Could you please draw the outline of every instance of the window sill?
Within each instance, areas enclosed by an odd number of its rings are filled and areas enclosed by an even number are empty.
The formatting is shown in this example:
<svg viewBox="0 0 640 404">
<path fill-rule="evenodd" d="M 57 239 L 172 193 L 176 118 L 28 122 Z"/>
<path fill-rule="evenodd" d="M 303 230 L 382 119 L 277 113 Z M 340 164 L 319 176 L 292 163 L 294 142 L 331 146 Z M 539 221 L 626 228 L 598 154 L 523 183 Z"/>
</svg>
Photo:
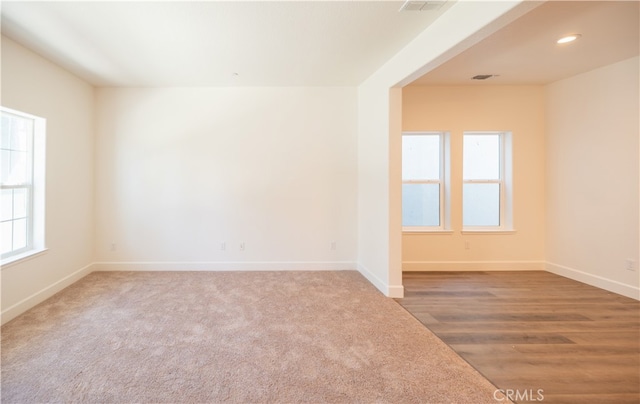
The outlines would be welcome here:
<svg viewBox="0 0 640 404">
<path fill-rule="evenodd" d="M 494 230 L 488 229 L 480 229 L 476 230 L 472 229 L 463 229 L 460 234 L 498 234 L 496 235 L 505 234 L 516 234 L 517 231 L 515 230 L 498 229 Z"/>
<path fill-rule="evenodd" d="M 452 234 L 455 232 L 452 230 L 405 230 L 403 229 L 402 233 L 405 234 L 436 234 L 441 235 Z"/>
<path fill-rule="evenodd" d="M 46 248 L 41 248 L 39 249 L 35 249 L 13 256 L 4 259 L 0 262 L 0 266 L 4 269 L 6 268 L 39 256 L 47 252 L 49 250 Z"/>
</svg>

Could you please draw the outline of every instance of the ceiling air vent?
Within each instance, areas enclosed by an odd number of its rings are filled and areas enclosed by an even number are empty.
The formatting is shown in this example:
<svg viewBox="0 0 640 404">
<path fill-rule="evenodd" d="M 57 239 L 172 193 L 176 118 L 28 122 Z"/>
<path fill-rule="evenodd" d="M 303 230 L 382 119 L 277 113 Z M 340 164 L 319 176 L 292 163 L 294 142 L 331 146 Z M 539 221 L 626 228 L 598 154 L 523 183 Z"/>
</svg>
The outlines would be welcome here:
<svg viewBox="0 0 640 404">
<path fill-rule="evenodd" d="M 429 1 L 425 1 L 407 0 L 402 6 L 399 11 L 422 11 L 437 10 L 446 2 L 441 0 Z"/>
<path fill-rule="evenodd" d="M 477 75 L 472 77 L 472 80 L 485 80 L 495 76 L 490 74 L 488 75 Z"/>
</svg>

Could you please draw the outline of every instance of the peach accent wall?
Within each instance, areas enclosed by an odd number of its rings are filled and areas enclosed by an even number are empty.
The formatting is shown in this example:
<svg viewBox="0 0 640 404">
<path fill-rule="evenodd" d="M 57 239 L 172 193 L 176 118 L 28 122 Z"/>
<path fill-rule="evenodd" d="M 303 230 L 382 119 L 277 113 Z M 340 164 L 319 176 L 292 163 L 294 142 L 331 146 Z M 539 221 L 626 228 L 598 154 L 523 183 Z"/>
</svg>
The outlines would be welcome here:
<svg viewBox="0 0 640 404">
<path fill-rule="evenodd" d="M 525 13 L 538 4 L 524 1 L 504 2 L 456 2 L 451 8 L 358 87 L 358 270 L 388 297 L 402 297 L 405 291 L 402 285 L 401 216 L 400 140 L 401 128 L 402 87 L 461 51 L 471 46 Z"/>
<path fill-rule="evenodd" d="M 545 111 L 544 86 L 408 86 L 403 89 L 403 131 L 449 131 L 451 141 L 451 232 L 443 234 L 435 233 L 404 233 L 402 239 L 403 270 L 409 270 L 542 269 L 544 257 L 545 179 Z M 462 233 L 462 139 L 463 131 L 511 131 L 513 140 L 513 223 L 515 232 L 498 234 L 476 234 Z"/>
</svg>

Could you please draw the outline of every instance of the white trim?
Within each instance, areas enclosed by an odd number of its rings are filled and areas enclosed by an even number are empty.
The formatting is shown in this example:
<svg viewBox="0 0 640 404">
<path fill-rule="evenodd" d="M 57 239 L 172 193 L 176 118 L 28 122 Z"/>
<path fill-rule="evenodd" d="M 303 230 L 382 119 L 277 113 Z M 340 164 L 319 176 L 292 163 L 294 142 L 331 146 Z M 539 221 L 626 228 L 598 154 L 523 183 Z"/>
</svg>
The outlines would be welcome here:
<svg viewBox="0 0 640 404">
<path fill-rule="evenodd" d="M 496 229 L 492 230 L 491 228 L 487 228 L 469 229 L 468 228 L 460 231 L 461 234 L 492 234 L 496 235 L 501 234 L 505 235 L 508 234 L 515 234 L 518 232 L 514 229 L 512 230 Z"/>
<path fill-rule="evenodd" d="M 386 296 L 390 298 L 404 298 L 404 287 L 402 284 L 398 285 L 389 285 L 385 282 L 381 280 L 373 273 L 364 266 L 358 262 L 357 270 L 372 284 Z"/>
<path fill-rule="evenodd" d="M 407 233 L 412 232 L 434 232 L 451 231 L 450 216 L 450 190 L 451 186 L 450 173 L 450 131 L 402 131 L 401 136 L 437 136 L 439 139 L 439 156 L 440 160 L 439 175 L 439 179 L 415 180 L 406 180 L 402 179 L 402 185 L 407 184 L 435 184 L 439 185 L 439 226 L 403 226 L 402 231 Z"/>
<path fill-rule="evenodd" d="M 577 269 L 549 262 L 546 262 L 546 271 L 599 288 L 618 294 L 637 300 L 640 300 L 640 287 L 624 284 L 617 281 L 584 272 Z"/>
<path fill-rule="evenodd" d="M 520 271 L 545 270 L 544 261 L 403 261 L 402 265 L 403 271 L 409 272 L 414 271 Z"/>
<path fill-rule="evenodd" d="M 356 267 L 356 263 L 351 261 L 311 261 L 307 262 L 303 261 L 296 262 L 290 261 L 285 262 L 269 261 L 265 262 L 253 261 L 233 261 L 225 262 L 221 261 L 185 262 L 163 262 L 98 262 L 94 263 L 94 271 L 314 271 L 325 270 L 329 271 L 344 270 L 354 270 Z"/>
<path fill-rule="evenodd" d="M 357 268 L 360 273 L 372 284 L 379 290 L 386 295 L 388 287 L 386 283 L 379 279 L 378 277 L 362 264 L 358 263 Z"/>
<path fill-rule="evenodd" d="M 39 256 L 43 254 L 49 250 L 46 247 L 41 249 L 32 249 L 22 253 L 8 257 L 0 262 L 0 270 L 3 270 L 16 264 L 24 262 Z"/>
<path fill-rule="evenodd" d="M 37 305 L 91 273 L 97 271 L 314 271 L 325 270 L 329 271 L 354 270 L 358 267 L 355 262 L 347 261 L 324 262 L 315 261 L 311 262 L 100 262 L 92 263 L 50 285 L 13 305 L 0 313 L 2 325 Z"/>
<path fill-rule="evenodd" d="M 404 286 L 402 285 L 389 285 L 387 291 L 386 296 L 390 298 L 404 298 Z"/>
<path fill-rule="evenodd" d="M 3 254 L 0 265 L 4 266 L 20 260 L 31 255 L 38 254 L 45 249 L 45 187 L 46 165 L 45 159 L 46 155 L 46 118 L 41 117 L 13 109 L 0 106 L 1 113 L 31 121 L 32 127 L 28 142 L 27 152 L 29 157 L 28 163 L 28 183 L 19 183 L 1 184 L 2 189 L 26 189 L 28 193 L 26 214 L 27 226 L 27 243 L 25 247 L 7 252 Z M 15 220 L 12 214 L 12 219 L 7 221 Z"/>
<path fill-rule="evenodd" d="M 448 271 L 452 272 L 459 271 L 513 271 L 542 270 L 618 294 L 640 301 L 640 287 L 636 287 L 561 265 L 543 261 L 403 261 L 403 272 L 430 271 Z"/>
<path fill-rule="evenodd" d="M 420 234 L 431 234 L 446 235 L 450 235 L 454 234 L 454 230 L 409 230 L 403 229 L 403 235 Z"/>
<path fill-rule="evenodd" d="M 478 179 L 466 180 L 464 177 L 464 166 L 463 169 L 462 184 L 463 190 L 463 231 L 471 232 L 476 229 L 481 232 L 495 231 L 504 232 L 512 231 L 514 227 L 513 222 L 513 158 L 512 135 L 512 131 L 463 131 L 463 144 L 465 136 L 483 135 L 497 135 L 499 138 L 499 179 Z M 499 184 L 499 226 L 464 226 L 464 185 L 469 184 Z M 463 145 L 463 167 L 464 165 L 464 143 Z"/>
<path fill-rule="evenodd" d="M 4 324 L 49 298 L 92 272 L 93 272 L 92 263 L 86 266 L 52 284 L 24 299 L 6 309 L 1 312 L 1 324 Z"/>
</svg>

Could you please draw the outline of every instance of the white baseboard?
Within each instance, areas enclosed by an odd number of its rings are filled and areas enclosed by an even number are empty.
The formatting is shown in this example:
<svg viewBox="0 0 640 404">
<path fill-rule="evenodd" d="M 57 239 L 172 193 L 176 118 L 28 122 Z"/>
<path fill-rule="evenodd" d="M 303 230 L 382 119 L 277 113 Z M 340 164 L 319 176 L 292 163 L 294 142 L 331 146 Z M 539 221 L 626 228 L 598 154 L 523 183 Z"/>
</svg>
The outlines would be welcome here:
<svg viewBox="0 0 640 404">
<path fill-rule="evenodd" d="M 596 287 L 637 300 L 640 300 L 640 288 L 635 286 L 627 285 L 619 282 L 595 275 L 591 274 L 572 268 L 550 262 L 546 262 L 546 271 Z"/>
<path fill-rule="evenodd" d="M 265 271 L 288 270 L 302 271 L 309 270 L 357 270 L 370 282 L 386 296 L 392 298 L 404 298 L 404 285 L 390 285 L 383 281 L 363 265 L 348 261 L 336 261 L 334 262 L 97 262 L 86 266 L 0 312 L 2 325 L 40 303 L 94 271 Z M 480 261 L 476 262 L 466 261 L 404 261 L 402 271 L 462 271 L 543 270 L 638 300 L 640 300 L 640 288 L 625 284 L 554 263 L 537 261 Z"/>
<path fill-rule="evenodd" d="M 361 264 L 358 264 L 357 267 L 358 271 L 371 283 L 386 296 L 392 298 L 404 298 L 404 287 L 402 284 L 398 285 L 389 285 L 385 282 L 381 280 L 373 273 L 371 271 Z"/>
<path fill-rule="evenodd" d="M 409 272 L 414 271 L 518 271 L 541 270 L 545 269 L 544 261 L 403 261 L 402 265 L 403 271 Z"/>
<path fill-rule="evenodd" d="M 255 261 L 243 262 L 214 262 L 95 262 L 93 268 L 94 271 L 308 271 L 312 270 L 315 271 L 325 270 L 329 271 L 344 270 L 355 270 L 357 266 L 355 262 L 347 261 L 330 261 L 326 262 L 322 261 L 298 262 L 259 262 Z"/>
<path fill-rule="evenodd" d="M 89 274 L 94 271 L 92 263 L 86 266 L 39 291 L 11 306 L 0 313 L 2 325 L 9 321 L 40 303 Z"/>
<path fill-rule="evenodd" d="M 387 290 L 388 290 L 386 296 L 390 298 L 404 298 L 404 286 L 402 285 L 389 285 Z"/>
<path fill-rule="evenodd" d="M 40 303 L 94 271 L 271 271 L 284 270 L 307 271 L 312 270 L 316 271 L 323 270 L 356 270 L 357 266 L 355 262 L 347 261 L 337 261 L 333 262 L 98 262 L 90 264 L 11 306 L 0 313 L 2 325 Z"/>
</svg>

